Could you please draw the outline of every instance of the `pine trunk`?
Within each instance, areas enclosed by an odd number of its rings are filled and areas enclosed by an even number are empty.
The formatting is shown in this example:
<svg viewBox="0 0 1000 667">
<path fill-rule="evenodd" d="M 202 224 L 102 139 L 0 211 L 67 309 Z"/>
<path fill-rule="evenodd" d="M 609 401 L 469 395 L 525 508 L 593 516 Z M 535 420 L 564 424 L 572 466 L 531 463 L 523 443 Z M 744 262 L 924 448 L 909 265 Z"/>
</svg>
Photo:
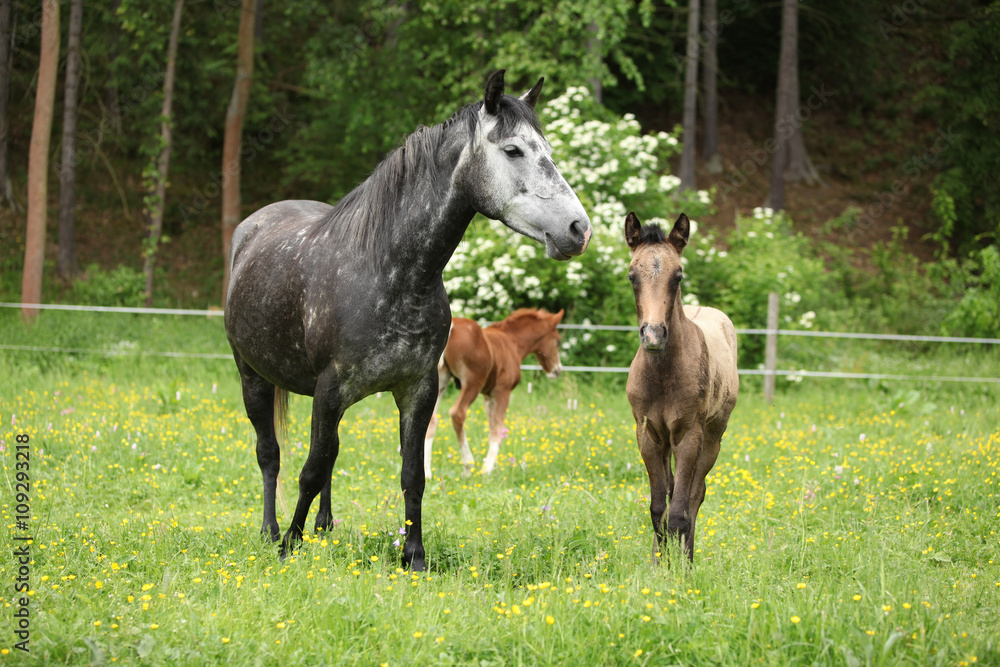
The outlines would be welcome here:
<svg viewBox="0 0 1000 667">
<path fill-rule="evenodd" d="M 241 218 L 240 177 L 241 173 L 240 146 L 244 116 L 249 97 L 253 67 L 254 32 L 256 1 L 252 0 L 243 0 L 239 28 L 237 69 L 232 96 L 226 114 L 222 171 L 222 246 L 224 266 L 224 280 L 222 288 L 222 301 L 224 306 L 228 289 L 230 244 L 233 233 Z"/>
<path fill-rule="evenodd" d="M 717 0 L 705 0 L 703 23 L 706 36 L 702 73 L 703 85 L 704 119 L 703 152 L 706 170 L 714 175 L 722 172 L 721 158 L 718 153 L 718 107 L 717 82 L 718 62 L 717 58 L 718 28 Z"/>
<path fill-rule="evenodd" d="M 184 0 L 176 0 L 169 40 L 164 84 L 163 103 L 161 113 L 161 151 L 158 158 L 151 202 L 146 211 L 147 242 L 144 254 L 145 296 L 147 306 L 152 305 L 153 281 L 156 256 L 162 233 L 165 205 L 165 194 L 172 144 L 172 103 L 180 26 Z"/>
<path fill-rule="evenodd" d="M 9 155 L 7 105 L 9 97 L 10 77 L 12 70 L 12 57 L 13 53 L 12 42 L 13 33 L 12 26 L 12 0 L 0 0 L 0 204 L 7 203 L 15 212 L 20 212 L 20 206 L 14 196 L 9 171 Z"/>
<path fill-rule="evenodd" d="M 43 0 L 40 43 L 40 55 L 34 117 L 29 149 L 26 239 L 21 300 L 23 304 L 36 304 L 41 301 L 47 210 L 47 183 L 48 159 L 55 93 L 59 62 L 60 35 L 59 22 L 59 0 Z M 39 310 L 32 308 L 22 308 L 22 318 L 27 322 L 33 322 Z"/>
<path fill-rule="evenodd" d="M 83 0 L 72 0 L 68 32 L 66 70 L 64 88 L 64 108 L 62 142 L 62 162 L 60 166 L 60 189 L 59 234 L 57 262 L 57 271 L 60 277 L 68 280 L 76 273 L 75 234 L 75 183 L 77 156 L 76 151 L 77 103 L 78 96 L 80 63 L 80 48 L 82 25 Z"/>
<path fill-rule="evenodd" d="M 695 172 L 696 140 L 698 67 L 699 53 L 698 37 L 700 0 L 690 0 L 689 7 L 686 47 L 686 62 L 685 91 L 683 113 L 683 145 L 679 173 L 682 190 L 696 189 Z"/>
<path fill-rule="evenodd" d="M 790 182 L 806 181 L 812 183 L 818 182 L 818 176 L 806 153 L 802 133 L 801 120 L 797 114 L 799 103 L 799 87 L 797 65 L 797 20 L 798 0 L 783 0 L 781 43 L 776 101 L 774 142 L 775 148 L 772 165 L 771 190 L 766 205 L 776 210 L 782 210 L 785 206 L 785 183 Z"/>
</svg>

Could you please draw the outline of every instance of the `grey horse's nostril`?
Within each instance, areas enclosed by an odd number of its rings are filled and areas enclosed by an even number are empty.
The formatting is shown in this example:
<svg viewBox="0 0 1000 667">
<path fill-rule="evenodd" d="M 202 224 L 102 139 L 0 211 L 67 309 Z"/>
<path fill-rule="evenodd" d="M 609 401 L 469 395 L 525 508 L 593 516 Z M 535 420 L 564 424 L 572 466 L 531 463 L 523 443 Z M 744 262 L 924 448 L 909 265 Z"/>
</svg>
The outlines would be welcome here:
<svg viewBox="0 0 1000 667">
<path fill-rule="evenodd" d="M 584 241 L 587 227 L 588 226 L 579 220 L 575 220 L 569 225 L 570 234 L 574 241 L 579 243 Z"/>
</svg>

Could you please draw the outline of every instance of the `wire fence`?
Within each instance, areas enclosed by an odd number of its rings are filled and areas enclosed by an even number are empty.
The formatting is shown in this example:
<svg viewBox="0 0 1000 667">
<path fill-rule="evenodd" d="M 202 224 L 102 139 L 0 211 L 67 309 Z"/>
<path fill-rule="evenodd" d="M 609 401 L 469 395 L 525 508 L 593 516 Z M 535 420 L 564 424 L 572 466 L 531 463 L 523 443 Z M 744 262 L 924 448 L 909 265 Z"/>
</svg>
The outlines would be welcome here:
<svg viewBox="0 0 1000 667">
<path fill-rule="evenodd" d="M 1000 384 L 1000 378 L 965 376 L 883 373 L 859 373 L 832 371 L 815 371 L 796 369 L 738 369 L 742 376 L 787 377 L 794 379 L 810 377 L 822 378 L 945 382 L 980 383 Z M 963 337 L 798 330 L 745 328 L 736 330 L 738 335 L 760 335 L 867 340 L 994 345 L 1000 344 L 1000 338 L 967 338 Z M 136 356 L 170 358 L 189 358 L 231 360 L 232 354 L 177 351 L 152 351 L 129 349 L 78 348 L 32 345 L 0 344 L 0 350 L 72 354 L 92 354 L 113 357 Z M 207 310 L 133 307 L 114 307 L 59 304 L 28 304 L 0 302 L 0 308 L 16 308 L 63 311 L 212 317 L 224 316 L 224 311 L 220 309 Z M 558 328 L 568 330 L 636 332 L 639 328 L 634 325 L 583 324 L 559 324 Z M 629 367 L 581 366 L 562 366 L 566 372 L 607 373 L 628 373 Z M 533 364 L 522 364 L 522 370 L 542 370 L 541 366 Z"/>
</svg>

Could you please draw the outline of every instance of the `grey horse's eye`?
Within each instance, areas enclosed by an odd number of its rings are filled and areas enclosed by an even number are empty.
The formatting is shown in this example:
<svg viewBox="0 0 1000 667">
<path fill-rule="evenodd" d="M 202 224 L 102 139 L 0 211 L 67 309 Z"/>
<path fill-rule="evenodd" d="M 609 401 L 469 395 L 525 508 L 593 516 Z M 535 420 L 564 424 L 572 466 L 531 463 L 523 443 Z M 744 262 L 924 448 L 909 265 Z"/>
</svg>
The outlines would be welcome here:
<svg viewBox="0 0 1000 667">
<path fill-rule="evenodd" d="M 522 157 L 525 155 L 519 147 L 512 145 L 508 146 L 504 147 L 503 151 L 510 158 Z"/>
</svg>

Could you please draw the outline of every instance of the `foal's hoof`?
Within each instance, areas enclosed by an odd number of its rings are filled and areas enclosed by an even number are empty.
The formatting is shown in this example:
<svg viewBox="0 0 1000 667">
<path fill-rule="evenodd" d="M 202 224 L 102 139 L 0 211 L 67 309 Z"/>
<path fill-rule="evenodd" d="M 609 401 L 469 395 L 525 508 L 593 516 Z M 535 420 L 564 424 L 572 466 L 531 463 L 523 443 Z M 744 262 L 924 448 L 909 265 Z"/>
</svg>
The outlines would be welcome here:
<svg viewBox="0 0 1000 667">
<path fill-rule="evenodd" d="M 263 539 L 268 539 L 273 543 L 277 542 L 280 538 L 280 531 L 277 524 L 269 525 L 264 525 L 261 527 L 260 534 Z"/>
<path fill-rule="evenodd" d="M 463 467 L 462 477 L 466 479 L 470 478 L 472 476 L 473 464 L 464 464 Z"/>
</svg>

